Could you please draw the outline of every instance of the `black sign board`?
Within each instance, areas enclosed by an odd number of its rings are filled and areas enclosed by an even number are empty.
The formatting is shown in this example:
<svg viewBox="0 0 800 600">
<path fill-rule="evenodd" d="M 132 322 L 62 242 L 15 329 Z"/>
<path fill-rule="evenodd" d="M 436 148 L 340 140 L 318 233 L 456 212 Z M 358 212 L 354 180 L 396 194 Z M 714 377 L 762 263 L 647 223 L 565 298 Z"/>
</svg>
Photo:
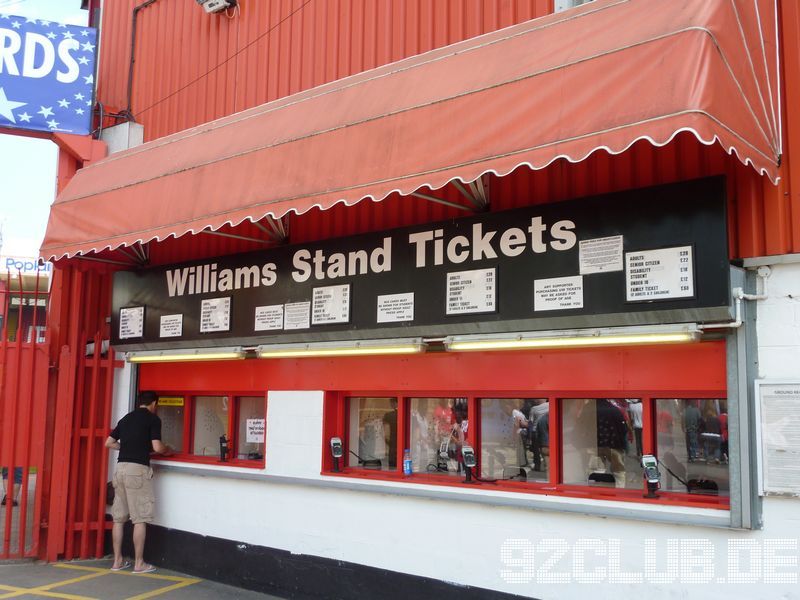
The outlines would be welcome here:
<svg viewBox="0 0 800 600">
<path fill-rule="evenodd" d="M 132 349 L 409 337 L 676 322 L 697 322 L 727 318 L 731 309 L 724 178 L 718 177 L 530 207 L 381 232 L 115 274 L 113 295 L 112 340 L 115 346 Z"/>
</svg>

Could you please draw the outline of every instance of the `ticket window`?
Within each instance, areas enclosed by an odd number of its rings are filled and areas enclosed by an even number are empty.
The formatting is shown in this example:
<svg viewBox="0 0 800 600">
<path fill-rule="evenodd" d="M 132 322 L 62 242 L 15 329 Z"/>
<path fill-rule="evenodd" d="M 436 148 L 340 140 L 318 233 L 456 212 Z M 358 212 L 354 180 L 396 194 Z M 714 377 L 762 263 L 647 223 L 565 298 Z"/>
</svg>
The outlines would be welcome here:
<svg viewBox="0 0 800 600">
<path fill-rule="evenodd" d="M 349 422 L 350 426 L 349 437 L 349 447 L 351 451 L 347 460 L 349 467 L 388 471 L 397 471 L 398 433 L 398 402 L 396 397 L 352 397 L 348 399 Z"/>
<path fill-rule="evenodd" d="M 182 452 L 184 441 L 185 409 L 185 398 L 182 396 L 159 396 L 157 407 L 157 414 L 160 418 L 162 423 L 162 441 L 176 452 Z"/>
<path fill-rule="evenodd" d="M 455 476 L 464 476 L 463 463 L 461 457 L 461 448 L 469 439 L 468 403 L 466 398 L 458 397 L 419 397 L 410 399 L 410 450 L 413 472 Z"/>
<path fill-rule="evenodd" d="M 549 481 L 550 465 L 549 436 L 549 403 L 547 398 L 485 398 L 480 400 L 480 421 L 481 429 L 480 460 L 482 476 L 493 479 L 504 480 L 524 479 L 528 481 Z"/>
<path fill-rule="evenodd" d="M 264 458 L 265 442 L 266 408 L 263 396 L 246 396 L 236 398 L 237 408 L 237 417 L 236 458 L 243 460 L 259 460 Z"/>
</svg>

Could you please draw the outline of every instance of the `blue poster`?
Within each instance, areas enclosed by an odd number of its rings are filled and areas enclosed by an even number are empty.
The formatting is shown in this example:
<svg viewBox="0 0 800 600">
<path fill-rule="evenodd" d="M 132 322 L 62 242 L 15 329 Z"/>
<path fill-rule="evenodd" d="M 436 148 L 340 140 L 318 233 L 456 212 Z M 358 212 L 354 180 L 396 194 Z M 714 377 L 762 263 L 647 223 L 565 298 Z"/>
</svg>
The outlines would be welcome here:
<svg viewBox="0 0 800 600">
<path fill-rule="evenodd" d="M 54 23 L 48 21 L 0 14 L 0 130 L 4 127 L 85 135 L 91 132 L 97 41 L 97 32 L 95 28 Z"/>
</svg>

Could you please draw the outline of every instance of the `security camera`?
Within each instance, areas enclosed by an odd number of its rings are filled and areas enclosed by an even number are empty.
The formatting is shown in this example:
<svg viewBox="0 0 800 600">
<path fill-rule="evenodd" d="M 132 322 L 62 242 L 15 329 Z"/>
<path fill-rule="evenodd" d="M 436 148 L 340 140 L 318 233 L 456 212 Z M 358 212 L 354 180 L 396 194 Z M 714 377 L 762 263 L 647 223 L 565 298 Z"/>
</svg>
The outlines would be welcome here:
<svg viewBox="0 0 800 600">
<path fill-rule="evenodd" d="M 197 3 L 201 5 L 207 13 L 217 13 L 237 5 L 237 0 L 197 0 Z"/>
</svg>

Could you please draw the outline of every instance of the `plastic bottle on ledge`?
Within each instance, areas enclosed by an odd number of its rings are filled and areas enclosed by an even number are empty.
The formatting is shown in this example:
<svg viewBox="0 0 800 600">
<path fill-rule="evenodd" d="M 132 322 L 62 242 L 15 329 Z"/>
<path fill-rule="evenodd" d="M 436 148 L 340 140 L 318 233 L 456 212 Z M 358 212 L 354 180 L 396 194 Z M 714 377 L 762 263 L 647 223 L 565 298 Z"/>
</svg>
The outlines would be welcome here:
<svg viewBox="0 0 800 600">
<path fill-rule="evenodd" d="M 403 474 L 407 476 L 412 474 L 412 462 L 411 458 L 410 449 L 405 449 L 403 455 Z"/>
</svg>

